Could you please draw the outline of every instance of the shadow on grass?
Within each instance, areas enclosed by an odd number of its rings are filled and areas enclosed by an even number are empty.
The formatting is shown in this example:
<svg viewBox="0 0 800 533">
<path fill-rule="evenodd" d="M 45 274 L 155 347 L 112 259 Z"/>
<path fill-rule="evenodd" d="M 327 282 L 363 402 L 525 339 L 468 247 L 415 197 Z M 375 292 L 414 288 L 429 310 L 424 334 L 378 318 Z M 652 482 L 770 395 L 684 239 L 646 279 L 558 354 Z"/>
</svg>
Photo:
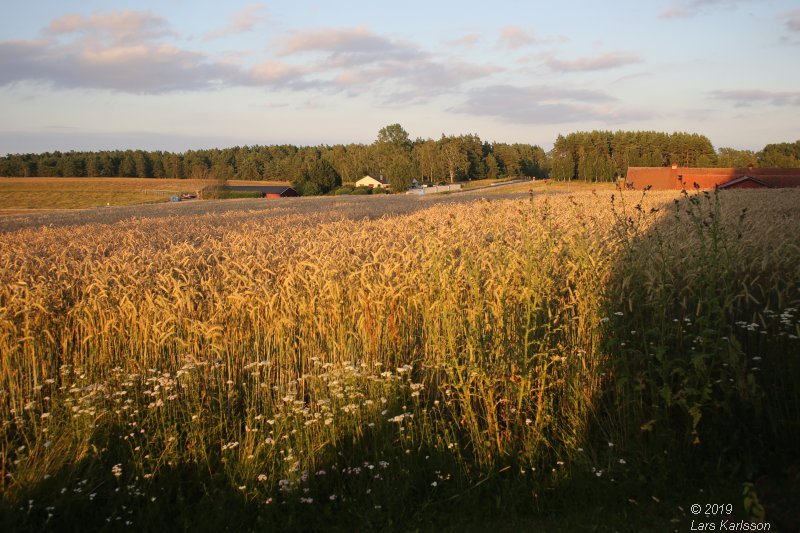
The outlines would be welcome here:
<svg viewBox="0 0 800 533">
<path fill-rule="evenodd" d="M 347 436 L 326 451 L 327 458 L 310 471 L 301 472 L 270 487 L 255 478 L 240 486 L 235 474 L 229 473 L 218 455 L 212 465 L 192 463 L 164 464 L 152 478 L 136 474 L 135 459 L 123 444 L 113 447 L 99 438 L 94 447 L 105 451 L 64 467 L 60 471 L 0 502 L 0 530 L 5 531 L 155 531 L 369 531 L 468 530 L 477 523 L 484 526 L 512 515 L 522 519 L 530 513 L 530 492 L 520 491 L 526 484 L 507 472 L 488 473 L 477 483 L 466 480 L 453 456 L 428 447 L 407 450 L 385 442 L 396 440 L 396 426 L 367 431 L 360 439 Z"/>
<path fill-rule="evenodd" d="M 0 507 L 0 530 L 7 531 L 228 531 L 529 531 L 664 531 L 664 526 L 688 521 L 670 505 L 643 496 L 639 501 L 621 499 L 620 494 L 637 493 L 637 483 L 603 479 L 585 474 L 555 483 L 543 484 L 539 476 L 507 468 L 485 473 L 478 480 L 462 476 L 452 456 L 428 447 L 407 452 L 401 449 L 379 452 L 374 442 L 387 437 L 366 433 L 362 440 L 347 439 L 329 451 L 332 459 L 317 466 L 313 472 L 301 473 L 292 483 L 256 488 L 257 482 L 242 487 L 219 465 L 210 471 L 208 466 L 189 463 L 162 467 L 152 480 L 129 474 L 131 459 L 109 453 L 71 465 L 20 494 L 12 507 L 6 500 Z M 111 470 L 119 463 L 123 472 L 117 479 Z"/>
<path fill-rule="evenodd" d="M 614 270 L 606 314 L 609 318 L 604 342 L 614 377 L 606 394 L 596 429 L 597 434 L 611 435 L 656 487 L 674 484 L 681 471 L 690 473 L 685 481 L 696 486 L 721 482 L 740 488 L 732 503 L 740 510 L 748 506 L 746 518 L 765 518 L 781 531 L 793 531 L 800 526 L 800 492 L 787 488 L 800 486 L 800 362 L 799 321 L 800 287 L 796 282 L 797 248 L 785 248 L 781 254 L 762 245 L 766 242 L 786 242 L 780 238 L 759 236 L 767 227 L 776 232 L 790 214 L 763 210 L 753 218 L 747 207 L 777 199 L 770 191 L 707 192 L 688 192 L 664 213 L 647 212 L 641 205 L 616 206 L 617 226 L 623 245 Z M 761 499 L 755 502 L 742 495 L 742 485 L 751 482 L 750 495 Z M 643 224 L 648 217 L 659 216 L 655 225 Z M 796 206 L 791 216 L 797 220 Z"/>
</svg>

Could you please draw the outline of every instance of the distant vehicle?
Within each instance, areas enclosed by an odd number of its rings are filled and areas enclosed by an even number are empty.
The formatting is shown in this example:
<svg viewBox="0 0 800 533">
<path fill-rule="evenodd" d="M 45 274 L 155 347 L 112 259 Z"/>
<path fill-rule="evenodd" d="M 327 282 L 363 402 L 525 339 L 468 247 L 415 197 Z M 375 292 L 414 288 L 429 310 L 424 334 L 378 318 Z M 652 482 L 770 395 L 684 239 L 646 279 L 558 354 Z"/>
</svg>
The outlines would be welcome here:
<svg viewBox="0 0 800 533">
<path fill-rule="evenodd" d="M 181 201 L 181 197 L 179 196 L 174 196 L 170 198 L 170 202 L 179 202 Z"/>
</svg>

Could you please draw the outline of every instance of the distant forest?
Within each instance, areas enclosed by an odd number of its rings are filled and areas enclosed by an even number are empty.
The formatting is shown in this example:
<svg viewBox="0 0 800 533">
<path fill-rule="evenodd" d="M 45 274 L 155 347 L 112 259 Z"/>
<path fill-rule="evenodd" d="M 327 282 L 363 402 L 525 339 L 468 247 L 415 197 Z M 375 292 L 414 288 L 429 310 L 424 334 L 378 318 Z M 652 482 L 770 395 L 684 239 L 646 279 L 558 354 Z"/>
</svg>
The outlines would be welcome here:
<svg viewBox="0 0 800 533">
<path fill-rule="evenodd" d="M 548 177 L 558 180 L 612 181 L 618 176 L 625 176 L 628 166 L 667 166 L 778 167 L 800 167 L 800 141 L 768 145 L 758 152 L 728 148 L 715 149 L 708 138 L 700 134 L 678 133 L 607 131 L 576 132 L 565 136 L 559 135 L 549 153 L 537 145 L 484 142 L 478 135 L 443 136 L 439 139 L 410 139 L 408 133 L 397 123 L 380 130 L 373 144 L 328 145 L 299 147 L 291 145 L 247 146 L 218 149 L 192 150 L 181 153 L 136 150 L 88 152 L 54 152 L 38 154 L 15 154 L 0 158 L 0 176 L 21 177 L 114 177 L 270 180 L 304 183 L 310 169 L 322 163 L 338 174 L 337 182 L 352 183 L 367 174 L 384 174 L 396 191 L 408 188 L 413 178 L 427 182 L 453 182 L 486 178 L 521 177 Z"/>
</svg>

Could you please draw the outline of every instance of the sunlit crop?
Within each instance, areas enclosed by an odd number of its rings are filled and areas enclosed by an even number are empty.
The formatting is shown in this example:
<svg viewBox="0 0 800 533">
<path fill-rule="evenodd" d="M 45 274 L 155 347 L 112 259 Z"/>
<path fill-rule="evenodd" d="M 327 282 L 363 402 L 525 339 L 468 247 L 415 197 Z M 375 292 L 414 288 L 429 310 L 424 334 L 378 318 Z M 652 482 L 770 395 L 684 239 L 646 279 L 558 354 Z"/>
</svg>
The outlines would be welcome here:
<svg viewBox="0 0 800 533">
<path fill-rule="evenodd" d="M 758 435 L 779 444 L 797 436 L 800 405 L 797 389 L 800 279 L 800 195 L 793 191 L 680 197 L 673 194 L 595 194 L 443 205 L 373 220 L 342 218 L 334 209 L 267 216 L 259 212 L 212 213 L 60 228 L 24 229 L 0 234 L 0 448 L 2 505 L 35 526 L 84 512 L 100 523 L 137 524 L 164 499 L 191 498 L 174 487 L 179 478 L 228 491 L 259 512 L 281 514 L 280 505 L 337 508 L 358 502 L 377 516 L 402 515 L 402 494 L 465 494 L 488 476 L 511 473 L 537 491 L 582 470 L 598 479 L 626 477 L 649 448 L 637 439 L 658 435 L 655 443 L 693 454 L 730 427 L 739 431 L 742 424 L 712 419 L 712 413 L 760 415 Z M 749 439 L 749 453 L 762 453 Z"/>
</svg>

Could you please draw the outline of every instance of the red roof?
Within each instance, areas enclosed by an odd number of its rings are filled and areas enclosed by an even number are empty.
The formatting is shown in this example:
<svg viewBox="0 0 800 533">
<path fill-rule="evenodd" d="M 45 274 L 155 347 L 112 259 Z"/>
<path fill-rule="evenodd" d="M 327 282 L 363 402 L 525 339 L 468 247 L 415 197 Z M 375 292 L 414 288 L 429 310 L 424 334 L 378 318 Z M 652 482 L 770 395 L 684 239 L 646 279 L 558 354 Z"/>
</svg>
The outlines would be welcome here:
<svg viewBox="0 0 800 533">
<path fill-rule="evenodd" d="M 750 176 L 743 176 L 718 186 L 719 189 L 749 188 L 772 188 L 772 186 L 760 180 Z"/>
</svg>

